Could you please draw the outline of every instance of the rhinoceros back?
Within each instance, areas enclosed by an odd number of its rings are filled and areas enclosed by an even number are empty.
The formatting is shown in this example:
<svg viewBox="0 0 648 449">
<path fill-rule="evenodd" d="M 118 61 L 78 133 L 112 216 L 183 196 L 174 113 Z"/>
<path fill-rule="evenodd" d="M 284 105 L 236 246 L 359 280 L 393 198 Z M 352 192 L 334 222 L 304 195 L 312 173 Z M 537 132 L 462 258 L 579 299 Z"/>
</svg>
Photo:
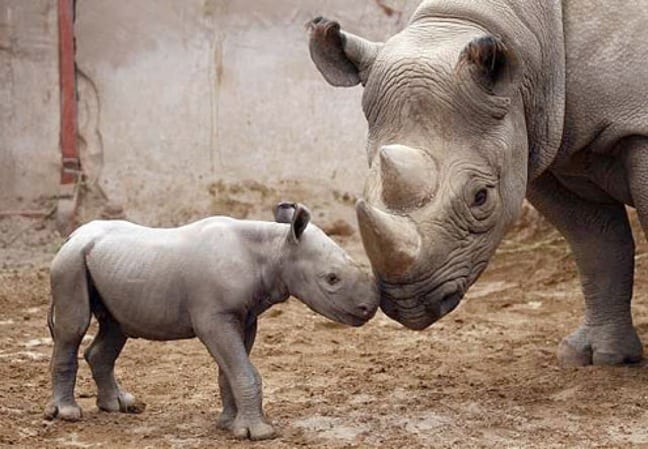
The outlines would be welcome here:
<svg viewBox="0 0 648 449">
<path fill-rule="evenodd" d="M 91 244 L 85 249 L 85 262 L 91 282 L 98 293 L 102 304 L 121 325 L 123 330 L 130 336 L 154 339 L 189 338 L 193 336 L 192 326 L 186 307 L 185 271 L 189 269 L 185 255 L 189 249 L 183 243 L 183 236 L 175 229 L 152 229 L 126 222 L 92 222 L 74 238 L 91 240 Z"/>
</svg>

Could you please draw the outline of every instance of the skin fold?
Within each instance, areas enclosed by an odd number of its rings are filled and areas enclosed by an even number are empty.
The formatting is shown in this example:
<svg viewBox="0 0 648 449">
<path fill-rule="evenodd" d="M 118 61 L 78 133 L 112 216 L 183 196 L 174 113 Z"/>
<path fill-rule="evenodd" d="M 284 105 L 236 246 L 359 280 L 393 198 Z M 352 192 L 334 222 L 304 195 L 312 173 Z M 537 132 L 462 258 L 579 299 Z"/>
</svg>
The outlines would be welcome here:
<svg viewBox="0 0 648 449">
<path fill-rule="evenodd" d="M 94 221 L 81 227 L 71 235 L 51 264 L 52 301 L 48 321 L 54 344 L 51 362 L 52 399 L 44 411 L 48 419 L 79 420 L 81 411 L 74 398 L 78 348 L 94 314 L 99 324 L 99 332 L 84 354 L 98 388 L 97 405 L 102 410 L 114 412 L 142 412 L 144 405 L 123 389 L 114 377 L 114 363 L 129 337 L 156 340 L 199 338 L 219 366 L 218 379 L 223 407 L 218 424 L 239 438 L 268 439 L 276 434 L 262 412 L 262 380 L 249 359 L 257 328 L 257 317 L 273 305 L 295 296 L 315 311 L 340 323 L 358 326 L 369 320 L 378 308 L 378 297 L 374 281 L 336 244 L 314 225 L 309 225 L 310 213 L 303 205 L 281 202 L 275 209 L 276 222 L 247 221 L 221 217 L 211 217 L 177 228 L 149 228 L 122 221 Z"/>
<path fill-rule="evenodd" d="M 330 84 L 343 87 L 361 84 L 364 88 L 362 106 L 368 125 L 367 155 L 370 166 L 363 199 L 356 204 L 361 233 L 381 294 L 381 310 L 411 329 L 424 329 L 454 309 L 485 268 L 507 230 L 518 217 L 525 197 L 560 230 L 571 246 L 579 271 L 586 304 L 582 325 L 560 343 L 558 357 L 565 365 L 614 364 L 639 361 L 643 349 L 632 323 L 630 309 L 634 264 L 634 246 L 625 207 L 635 206 L 645 232 L 648 225 L 648 45 L 648 3 L 623 2 L 612 5 L 605 1 L 430 0 L 421 3 L 405 29 L 383 43 L 371 42 L 343 30 L 337 22 L 319 16 L 309 24 L 309 45 L 312 61 Z"/>
</svg>

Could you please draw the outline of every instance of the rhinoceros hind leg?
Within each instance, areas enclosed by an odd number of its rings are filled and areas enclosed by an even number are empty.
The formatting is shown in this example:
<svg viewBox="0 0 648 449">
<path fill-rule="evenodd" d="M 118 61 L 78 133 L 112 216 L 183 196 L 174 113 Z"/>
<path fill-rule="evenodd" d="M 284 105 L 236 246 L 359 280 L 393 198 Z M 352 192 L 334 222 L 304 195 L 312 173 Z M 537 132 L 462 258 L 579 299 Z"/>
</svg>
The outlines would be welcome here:
<svg viewBox="0 0 648 449">
<path fill-rule="evenodd" d="M 89 364 L 98 390 L 97 399 L 97 405 L 100 410 L 111 412 L 140 413 L 144 411 L 146 405 L 139 401 L 131 394 L 121 389 L 114 376 L 114 368 L 115 362 L 126 342 L 127 338 L 120 329 L 119 325 L 102 306 L 99 301 L 93 301 L 93 310 L 99 322 L 99 331 L 83 355 Z"/>
<path fill-rule="evenodd" d="M 44 416 L 47 419 L 51 420 L 57 418 L 67 421 L 77 421 L 81 419 L 82 415 L 82 410 L 76 403 L 72 404 L 63 404 L 57 405 L 56 400 L 51 400 L 47 405 L 45 409 Z"/>
<path fill-rule="evenodd" d="M 90 306 L 87 285 L 87 277 L 84 260 L 78 250 L 71 246 L 63 248 L 51 266 L 52 303 L 48 318 L 48 323 L 54 344 L 52 357 L 50 365 L 52 384 L 52 398 L 45 408 L 44 416 L 48 419 L 58 418 L 70 421 L 77 421 L 82 417 L 81 409 L 76 402 L 74 396 L 74 391 L 78 366 L 77 356 L 79 347 L 83 337 L 87 330 L 90 322 Z"/>
<path fill-rule="evenodd" d="M 567 188 L 570 179 L 559 179 L 548 171 L 532 182 L 527 197 L 536 208 L 551 221 L 566 238 L 570 245 L 579 271 L 582 289 L 585 299 L 585 314 L 583 322 L 579 328 L 563 340 L 558 350 L 559 361 L 564 365 L 579 366 L 593 364 L 613 365 L 640 361 L 643 352 L 641 343 L 633 326 L 630 306 L 632 294 L 634 266 L 634 243 L 626 211 L 622 203 L 606 199 L 596 202 L 587 200 Z"/>
</svg>

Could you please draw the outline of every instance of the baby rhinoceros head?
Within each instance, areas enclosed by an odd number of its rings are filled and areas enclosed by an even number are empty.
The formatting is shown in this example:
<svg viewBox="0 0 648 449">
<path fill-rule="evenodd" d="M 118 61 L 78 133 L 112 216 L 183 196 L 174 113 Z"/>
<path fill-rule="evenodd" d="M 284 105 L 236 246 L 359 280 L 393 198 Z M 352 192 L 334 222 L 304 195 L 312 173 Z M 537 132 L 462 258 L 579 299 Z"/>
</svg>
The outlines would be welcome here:
<svg viewBox="0 0 648 449">
<path fill-rule="evenodd" d="M 279 203 L 275 209 L 275 218 L 277 222 L 290 224 L 290 229 L 285 242 L 282 257 L 282 278 L 290 293 L 299 299 L 316 312 L 328 318 L 341 323 L 356 326 L 362 325 L 374 316 L 379 303 L 379 297 L 373 278 L 351 259 L 347 253 L 315 225 L 309 225 L 310 213 L 307 208 L 300 204 L 288 203 Z"/>
</svg>

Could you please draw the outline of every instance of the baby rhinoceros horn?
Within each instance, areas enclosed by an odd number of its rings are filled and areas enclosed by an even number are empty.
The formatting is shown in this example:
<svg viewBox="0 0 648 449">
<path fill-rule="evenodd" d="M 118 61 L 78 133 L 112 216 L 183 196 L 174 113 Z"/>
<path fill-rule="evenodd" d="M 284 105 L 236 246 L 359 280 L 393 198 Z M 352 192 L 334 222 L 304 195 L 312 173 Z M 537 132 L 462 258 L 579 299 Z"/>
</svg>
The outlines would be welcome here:
<svg viewBox="0 0 648 449">
<path fill-rule="evenodd" d="M 407 217 L 385 213 L 373 207 L 363 200 L 359 200 L 356 204 L 356 210 L 364 247 L 371 262 L 373 268 L 382 279 L 389 280 L 398 279 L 407 273 L 418 257 L 421 243 L 421 239 L 414 223 Z"/>
<path fill-rule="evenodd" d="M 420 207 L 429 201 L 435 193 L 437 180 L 436 166 L 432 158 L 422 151 L 402 145 L 389 145 L 381 148 L 379 155 L 380 161 L 382 192 L 382 199 L 389 209 L 396 211 L 405 211 Z"/>
</svg>

